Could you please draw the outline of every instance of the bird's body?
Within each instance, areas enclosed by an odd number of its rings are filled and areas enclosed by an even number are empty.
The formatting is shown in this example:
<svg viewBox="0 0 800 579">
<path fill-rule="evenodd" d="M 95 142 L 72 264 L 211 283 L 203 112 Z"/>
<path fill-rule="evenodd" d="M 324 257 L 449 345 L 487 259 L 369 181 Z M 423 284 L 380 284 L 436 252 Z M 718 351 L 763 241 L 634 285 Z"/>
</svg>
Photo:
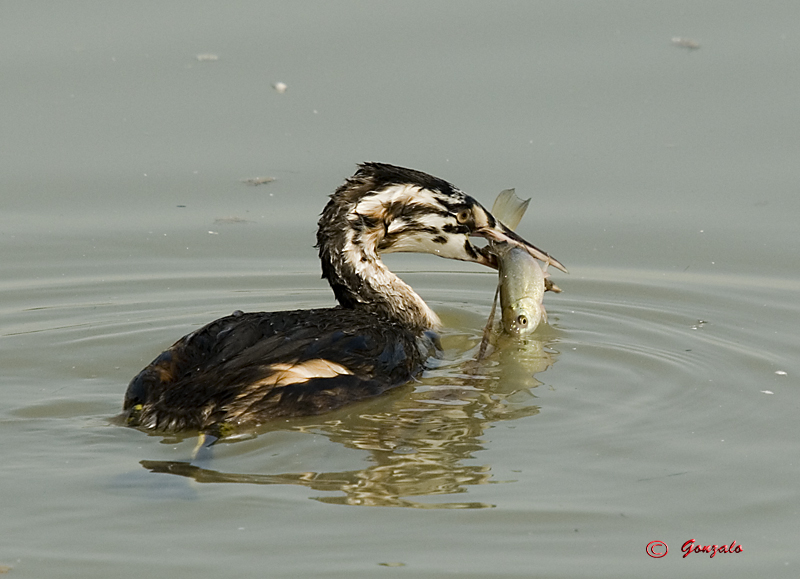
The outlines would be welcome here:
<svg viewBox="0 0 800 579">
<path fill-rule="evenodd" d="M 512 243 L 563 270 L 562 265 L 497 222 L 479 203 L 447 182 L 424 173 L 383 164 L 366 163 L 333 194 L 319 221 L 317 240 L 323 275 L 329 282 L 340 305 L 333 308 L 298 311 L 246 313 L 238 312 L 213 322 L 179 340 L 144 369 L 129 384 L 122 409 L 129 425 L 160 431 L 199 430 L 221 434 L 229 428 L 250 427 L 276 418 L 319 414 L 357 400 L 375 396 L 412 379 L 421 372 L 427 359 L 437 351 L 439 318 L 411 288 L 386 268 L 379 254 L 396 251 L 418 251 L 498 267 L 494 255 L 470 244 L 470 235 Z"/>
<path fill-rule="evenodd" d="M 126 407 L 134 410 L 130 414 L 133 423 L 146 428 L 167 431 L 190 429 L 204 430 L 227 424 L 238 427 L 250 426 L 277 418 L 318 414 L 341 406 L 349 402 L 378 395 L 393 387 L 408 381 L 420 372 L 426 359 L 436 351 L 435 334 L 431 332 L 418 334 L 379 316 L 361 310 L 338 307 L 325 309 L 278 312 L 235 313 L 215 321 L 183 338 L 162 354 L 132 381 L 126 397 Z"/>
</svg>

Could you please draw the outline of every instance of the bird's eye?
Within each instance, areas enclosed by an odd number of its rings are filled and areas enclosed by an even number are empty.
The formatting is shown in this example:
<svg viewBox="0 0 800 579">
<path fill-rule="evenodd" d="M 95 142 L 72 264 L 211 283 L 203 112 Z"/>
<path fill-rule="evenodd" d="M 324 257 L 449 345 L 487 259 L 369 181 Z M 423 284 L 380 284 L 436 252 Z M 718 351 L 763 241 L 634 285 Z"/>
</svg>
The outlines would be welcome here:
<svg viewBox="0 0 800 579">
<path fill-rule="evenodd" d="M 470 217 L 470 213 L 469 209 L 463 209 L 458 212 L 456 216 L 457 222 L 461 224 L 465 224 L 469 219 Z"/>
<path fill-rule="evenodd" d="M 517 317 L 517 324 L 521 327 L 525 327 L 528 325 L 528 321 L 527 317 L 523 314 Z"/>
</svg>

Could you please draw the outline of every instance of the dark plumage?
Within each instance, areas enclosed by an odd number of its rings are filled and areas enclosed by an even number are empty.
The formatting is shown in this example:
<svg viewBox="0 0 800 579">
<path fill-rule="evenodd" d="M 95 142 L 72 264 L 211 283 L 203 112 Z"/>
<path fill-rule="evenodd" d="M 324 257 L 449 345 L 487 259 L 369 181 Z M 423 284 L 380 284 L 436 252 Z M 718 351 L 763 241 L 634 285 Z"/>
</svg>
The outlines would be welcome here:
<svg viewBox="0 0 800 579">
<path fill-rule="evenodd" d="M 237 313 L 217 320 L 181 339 L 146 368 L 129 384 L 124 407 L 130 411 L 133 424 L 159 430 L 208 429 L 222 423 L 241 425 L 290 416 L 315 415 L 353 401 L 377 395 L 396 385 L 409 381 L 419 372 L 425 359 L 435 352 L 435 334 L 431 333 L 421 340 L 414 332 L 357 309 L 330 308 L 281 312 Z M 304 368 L 320 377 L 305 380 Z M 331 365 L 314 362 L 327 359 Z"/>
<path fill-rule="evenodd" d="M 124 414 L 129 425 L 161 431 L 195 429 L 222 435 L 235 427 L 252 426 L 276 418 L 319 414 L 357 400 L 375 396 L 420 374 L 428 357 L 437 353 L 438 318 L 415 292 L 386 268 L 378 254 L 393 251 L 427 252 L 497 267 L 493 255 L 471 245 L 470 235 L 511 242 L 563 270 L 563 265 L 517 236 L 494 219 L 479 203 L 447 182 L 421 172 L 377 163 L 366 163 L 335 192 L 320 217 L 317 239 L 323 278 L 328 280 L 340 305 L 334 308 L 299 311 L 246 313 L 238 312 L 217 320 L 177 341 L 130 382 L 123 403 Z"/>
</svg>

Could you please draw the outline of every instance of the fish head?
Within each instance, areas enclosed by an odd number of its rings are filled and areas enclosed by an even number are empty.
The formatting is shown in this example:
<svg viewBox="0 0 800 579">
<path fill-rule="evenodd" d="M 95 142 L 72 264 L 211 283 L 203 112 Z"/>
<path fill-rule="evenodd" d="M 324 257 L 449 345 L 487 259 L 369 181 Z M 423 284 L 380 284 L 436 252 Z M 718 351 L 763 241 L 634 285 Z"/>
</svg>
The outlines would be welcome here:
<svg viewBox="0 0 800 579">
<path fill-rule="evenodd" d="M 527 297 L 523 297 L 511 303 L 504 305 L 502 309 L 502 322 L 504 330 L 511 335 L 520 336 L 526 336 L 532 334 L 546 317 L 545 311 L 542 303 L 535 299 Z"/>
</svg>

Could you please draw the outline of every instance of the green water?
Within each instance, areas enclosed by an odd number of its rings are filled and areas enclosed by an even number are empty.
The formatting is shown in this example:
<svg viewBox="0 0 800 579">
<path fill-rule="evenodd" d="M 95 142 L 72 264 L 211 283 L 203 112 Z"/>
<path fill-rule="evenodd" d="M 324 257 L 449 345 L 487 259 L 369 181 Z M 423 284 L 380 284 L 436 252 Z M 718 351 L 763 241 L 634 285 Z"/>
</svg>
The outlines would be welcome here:
<svg viewBox="0 0 800 579">
<path fill-rule="evenodd" d="M 800 260 L 797 240 L 800 61 L 799 6 L 776 2 L 577 2 L 346 2 L 136 3 L 5 3 L 0 10 L 0 376 L 2 449 L 0 563 L 14 577 L 238 576 L 243 577 L 675 577 L 797 577 L 797 441 Z M 386 260 L 445 320 L 445 357 L 420 380 L 382 397 L 317 418 L 277 423 L 191 460 L 196 438 L 151 436 L 115 423 L 129 379 L 175 339 L 232 310 L 278 310 L 333 305 L 312 248 L 317 217 L 329 194 L 365 159 L 410 166 L 446 178 L 488 206 L 504 187 L 534 200 L 518 231 L 571 269 L 552 276 L 565 293 L 545 296 L 550 324 L 524 343 L 506 341 L 479 367 L 473 364 L 497 278 L 477 266 L 414 255 L 391 256 Z M 699 544 L 742 544 L 742 553 L 682 556 L 681 545 L 692 538 Z M 650 558 L 644 548 L 656 539 L 670 546 L 665 558 Z M 672 44 L 676 35 L 698 41 L 696 51 Z M 258 176 L 276 179 L 258 187 L 242 182 Z"/>
</svg>

